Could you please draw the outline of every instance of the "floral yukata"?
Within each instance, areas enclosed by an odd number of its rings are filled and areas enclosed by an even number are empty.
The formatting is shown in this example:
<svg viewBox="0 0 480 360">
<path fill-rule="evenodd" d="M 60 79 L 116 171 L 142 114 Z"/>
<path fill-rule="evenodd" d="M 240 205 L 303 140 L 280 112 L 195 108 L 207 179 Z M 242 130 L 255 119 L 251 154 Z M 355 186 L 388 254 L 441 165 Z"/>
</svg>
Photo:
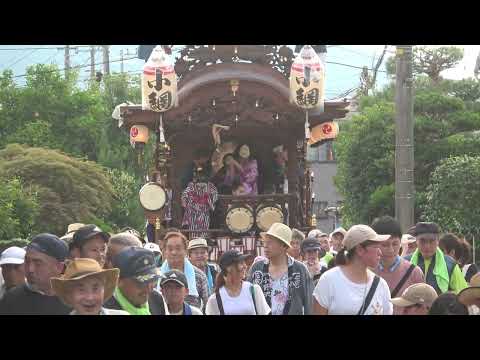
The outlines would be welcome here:
<svg viewBox="0 0 480 360">
<path fill-rule="evenodd" d="M 209 229 L 210 223 L 210 211 L 214 210 L 216 202 L 218 198 L 218 191 L 214 184 L 210 182 L 190 182 L 182 194 L 181 200 L 185 209 L 182 226 L 186 226 L 188 230 L 200 231 Z M 203 233 L 197 234 L 196 232 L 195 237 L 205 237 L 209 234 Z"/>
<path fill-rule="evenodd" d="M 242 171 L 238 173 L 231 174 L 230 172 L 227 172 L 224 183 L 229 186 L 231 186 L 235 177 L 235 176 L 239 176 L 241 185 L 244 187 L 246 195 L 257 195 L 258 193 L 257 183 L 258 173 L 258 166 L 256 160 L 250 160 L 242 166 Z"/>
</svg>

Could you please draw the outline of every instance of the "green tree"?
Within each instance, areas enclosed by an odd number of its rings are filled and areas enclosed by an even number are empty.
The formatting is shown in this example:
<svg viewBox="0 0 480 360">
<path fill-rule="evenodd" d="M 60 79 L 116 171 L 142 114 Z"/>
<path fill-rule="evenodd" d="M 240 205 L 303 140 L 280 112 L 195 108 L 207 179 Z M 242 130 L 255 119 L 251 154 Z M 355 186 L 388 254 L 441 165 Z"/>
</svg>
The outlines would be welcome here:
<svg viewBox="0 0 480 360">
<path fill-rule="evenodd" d="M 0 240 L 9 240 L 17 237 L 26 238 L 30 236 L 34 222 L 34 220 L 38 213 L 38 208 L 37 195 L 34 189 L 23 185 L 19 178 L 14 178 L 8 179 L 4 178 L 0 178 L 2 185 L 0 188 Z"/>
<path fill-rule="evenodd" d="M 98 136 L 101 131 L 101 122 L 99 122 L 103 110 L 101 99 L 94 92 L 79 89 L 76 85 L 77 74 L 74 72 L 66 79 L 62 77 L 56 65 L 48 65 L 40 64 L 27 68 L 26 87 L 19 88 L 12 80 L 10 72 L 6 71 L 0 79 L 0 102 L 2 106 L 0 113 L 0 123 L 3 134 L 0 138 L 0 147 L 4 147 L 10 143 L 16 142 L 32 146 L 39 146 L 57 149 L 76 156 L 84 156 L 91 160 L 96 160 L 96 148 Z"/>
<path fill-rule="evenodd" d="M 347 223 L 359 222 L 368 223 L 379 214 L 373 211 L 381 207 L 378 201 L 379 197 L 384 199 L 387 195 L 385 186 L 394 183 L 394 112 L 393 104 L 386 102 L 381 102 L 372 106 L 365 108 L 361 115 L 355 116 L 348 125 L 342 127 L 336 145 L 338 165 L 336 183 L 340 191 L 345 196 L 343 215 Z"/>
<path fill-rule="evenodd" d="M 27 147 L 16 144 L 12 144 L 0 151 L 0 172 L 7 178 L 17 177 L 27 186 L 33 186 L 38 194 L 39 212 L 35 219 L 33 232 L 50 232 L 60 235 L 64 234 L 69 223 L 77 222 L 103 224 L 111 211 L 113 198 L 113 190 L 110 182 L 103 168 L 92 162 L 71 157 L 54 150 Z"/>
<path fill-rule="evenodd" d="M 478 180 L 480 177 L 480 156 L 473 156 L 463 155 L 461 156 L 453 157 L 442 160 L 438 167 L 432 172 L 431 181 L 426 194 L 426 202 L 424 206 L 424 216 L 426 220 L 440 223 L 444 231 L 451 231 L 459 234 L 468 235 L 474 235 L 477 239 L 480 234 L 480 208 L 476 202 L 480 197 L 480 188 Z"/>
<path fill-rule="evenodd" d="M 395 165 L 394 146 L 395 142 L 394 129 L 393 94 L 390 86 L 374 96 L 360 98 L 360 115 L 353 117 L 349 124 L 342 125 L 336 148 L 338 161 L 338 171 L 336 181 L 339 190 L 345 197 L 344 217 L 351 223 L 368 223 L 375 217 L 389 212 L 394 213 L 394 177 Z M 420 218 L 426 198 L 425 193 L 430 181 L 432 171 L 438 166 L 441 160 L 453 156 L 465 155 L 476 156 L 480 155 L 480 112 L 472 111 L 462 99 L 449 95 L 452 84 L 435 86 L 422 81 L 421 85 L 415 95 L 414 116 L 415 175 L 416 201 L 416 220 Z"/>
<path fill-rule="evenodd" d="M 112 227 L 118 230 L 125 227 L 132 227 L 140 231 L 145 226 L 145 220 L 142 208 L 139 201 L 138 194 L 140 187 L 139 181 L 125 171 L 114 169 L 108 170 L 108 175 L 113 187 L 114 199 L 112 209 L 107 218 Z"/>
<path fill-rule="evenodd" d="M 463 50 L 457 47 L 451 46 L 445 47 L 431 48 L 424 46 L 417 46 L 413 48 L 413 67 L 412 69 L 415 76 L 422 75 L 427 75 L 430 80 L 435 84 L 438 84 L 442 79 L 440 75 L 442 72 L 455 66 L 463 59 Z M 392 76 L 395 75 L 396 69 L 396 60 L 395 56 L 387 58 L 386 65 L 387 73 Z"/>
</svg>

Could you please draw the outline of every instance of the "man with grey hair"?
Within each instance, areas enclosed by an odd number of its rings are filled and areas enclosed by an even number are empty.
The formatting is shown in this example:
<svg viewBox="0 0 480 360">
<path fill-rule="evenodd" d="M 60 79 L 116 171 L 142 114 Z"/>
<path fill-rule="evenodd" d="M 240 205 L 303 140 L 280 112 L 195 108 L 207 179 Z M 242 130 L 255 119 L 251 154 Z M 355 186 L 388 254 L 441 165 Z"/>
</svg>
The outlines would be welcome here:
<svg viewBox="0 0 480 360">
<path fill-rule="evenodd" d="M 128 232 L 123 232 L 115 235 L 110 238 L 108 244 L 106 256 L 105 269 L 113 268 L 113 258 L 123 249 L 130 246 L 138 247 L 142 247 L 141 241 L 134 235 Z"/>
</svg>

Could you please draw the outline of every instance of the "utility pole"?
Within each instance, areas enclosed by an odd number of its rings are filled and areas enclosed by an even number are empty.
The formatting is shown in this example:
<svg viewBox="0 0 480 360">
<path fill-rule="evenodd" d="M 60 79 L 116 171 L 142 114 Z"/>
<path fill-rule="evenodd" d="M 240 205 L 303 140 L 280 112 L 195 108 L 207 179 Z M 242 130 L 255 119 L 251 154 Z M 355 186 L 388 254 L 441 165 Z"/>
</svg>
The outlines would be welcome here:
<svg viewBox="0 0 480 360">
<path fill-rule="evenodd" d="M 65 50 L 64 57 L 65 67 L 64 65 L 65 71 L 65 78 L 67 78 L 70 70 L 70 45 L 66 45 L 64 50 Z"/>
<path fill-rule="evenodd" d="M 120 50 L 121 64 L 121 72 L 123 75 L 124 71 L 124 55 L 123 50 L 124 49 Z"/>
<path fill-rule="evenodd" d="M 103 63 L 104 74 L 107 75 L 110 73 L 109 62 L 109 45 L 102 45 L 103 51 Z"/>
<path fill-rule="evenodd" d="M 91 79 L 94 80 L 95 78 L 95 47 L 96 46 L 92 45 L 90 47 L 90 59 L 91 67 L 90 71 L 91 75 Z"/>
<path fill-rule="evenodd" d="M 412 66 L 412 45 L 406 45 L 404 46 L 397 46 L 396 57 L 396 76 L 395 99 L 396 108 L 395 125 L 395 215 L 404 233 L 414 224 L 414 202 L 415 198 L 414 179 L 414 138 L 413 115 L 413 89 Z"/>
</svg>

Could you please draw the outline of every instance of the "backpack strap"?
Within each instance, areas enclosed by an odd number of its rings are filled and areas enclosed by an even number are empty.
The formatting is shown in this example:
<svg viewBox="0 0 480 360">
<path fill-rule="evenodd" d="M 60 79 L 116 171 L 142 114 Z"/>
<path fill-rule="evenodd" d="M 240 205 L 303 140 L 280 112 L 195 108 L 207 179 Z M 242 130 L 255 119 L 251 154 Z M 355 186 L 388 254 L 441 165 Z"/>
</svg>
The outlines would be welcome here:
<svg viewBox="0 0 480 360">
<path fill-rule="evenodd" d="M 364 315 L 366 311 L 369 306 L 378 286 L 380 279 L 376 274 L 375 277 L 370 288 L 368 293 L 362 306 L 357 314 L 358 315 Z"/>
<path fill-rule="evenodd" d="M 255 311 L 255 315 L 259 315 L 258 314 L 255 298 L 254 291 L 254 286 L 255 285 L 251 284 L 250 289 L 251 294 L 254 307 Z"/>
<path fill-rule="evenodd" d="M 224 311 L 223 304 L 220 294 L 219 289 L 216 289 L 215 293 L 216 297 L 217 304 L 220 314 L 221 315 L 225 315 Z"/>
<path fill-rule="evenodd" d="M 400 280 L 395 288 L 391 293 L 391 298 L 394 298 L 406 282 L 415 268 L 415 264 L 411 264 L 404 275 Z"/>
<path fill-rule="evenodd" d="M 292 297 L 293 296 L 292 292 L 293 288 L 291 283 L 290 285 L 291 278 L 292 280 L 293 270 L 293 266 L 289 266 L 288 269 L 288 296 L 287 301 L 284 307 L 283 311 L 283 315 L 288 315 L 290 309 Z"/>
<path fill-rule="evenodd" d="M 269 263 L 264 263 L 263 266 L 262 273 L 263 271 L 263 276 L 269 276 Z M 269 307 L 273 306 L 271 304 L 271 295 L 267 294 L 265 295 L 265 299 L 267 303 L 269 306 Z M 263 289 L 265 293 L 265 291 L 263 288 L 262 291 Z M 273 281 L 273 279 L 270 280 Z"/>
</svg>

